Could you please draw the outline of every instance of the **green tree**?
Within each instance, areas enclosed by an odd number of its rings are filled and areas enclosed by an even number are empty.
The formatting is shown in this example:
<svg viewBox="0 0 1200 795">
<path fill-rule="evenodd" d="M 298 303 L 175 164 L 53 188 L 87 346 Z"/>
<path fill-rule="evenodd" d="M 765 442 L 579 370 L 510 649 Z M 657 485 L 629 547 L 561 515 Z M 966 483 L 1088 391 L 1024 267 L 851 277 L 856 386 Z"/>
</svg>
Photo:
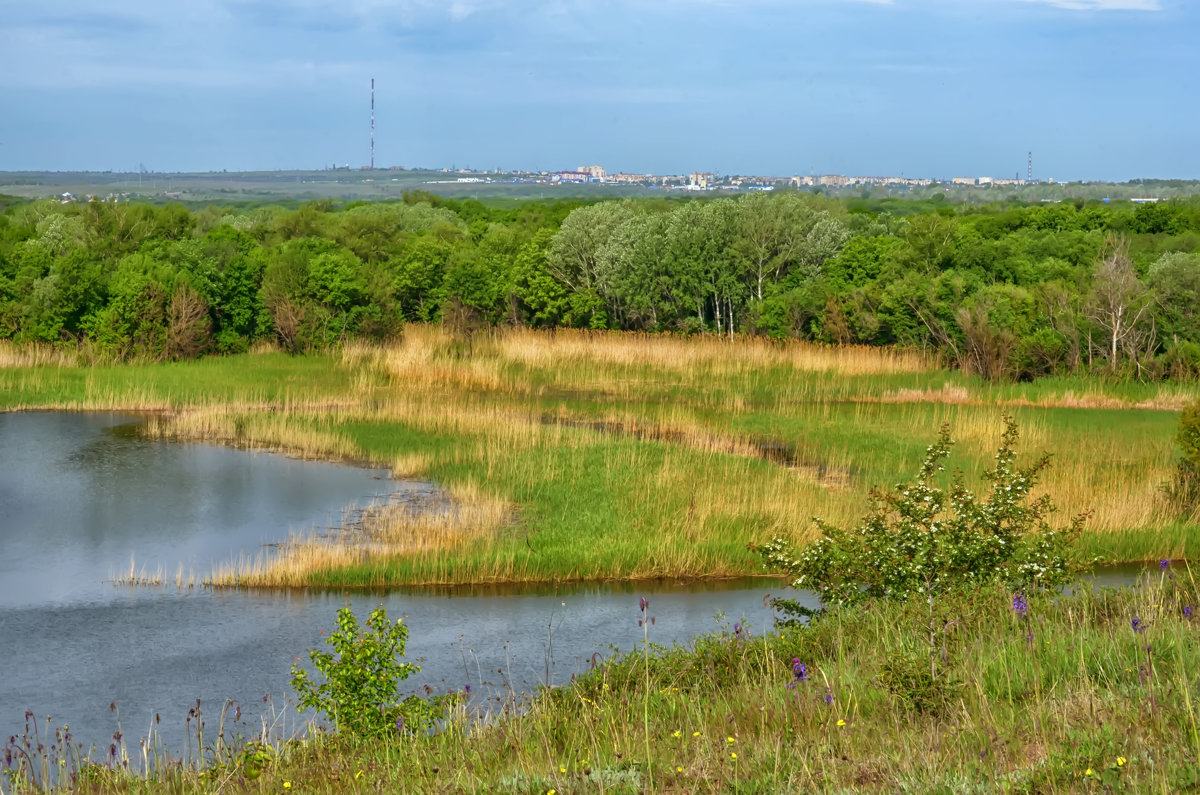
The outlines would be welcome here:
<svg viewBox="0 0 1200 795">
<path fill-rule="evenodd" d="M 332 723 L 335 731 L 358 738 L 377 738 L 430 731 L 458 701 L 456 693 L 424 699 L 414 695 L 400 698 L 399 684 L 421 669 L 417 664 L 398 660 L 404 655 L 409 632 L 402 620 L 390 621 L 382 605 L 369 613 L 365 627 L 360 625 L 352 609 L 348 605 L 337 612 L 337 628 L 325 641 L 332 651 L 314 649 L 309 652 L 310 661 L 325 681 L 318 684 L 313 681 L 308 671 L 296 664 L 292 666 L 291 683 L 302 709 L 314 709 L 324 714 Z"/>
</svg>

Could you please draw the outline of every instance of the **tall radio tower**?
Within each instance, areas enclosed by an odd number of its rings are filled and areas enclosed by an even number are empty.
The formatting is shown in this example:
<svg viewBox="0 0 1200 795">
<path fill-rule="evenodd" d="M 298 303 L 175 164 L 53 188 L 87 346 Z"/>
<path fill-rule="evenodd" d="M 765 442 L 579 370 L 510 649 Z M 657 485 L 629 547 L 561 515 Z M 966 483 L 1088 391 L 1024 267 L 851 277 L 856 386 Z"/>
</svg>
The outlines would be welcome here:
<svg viewBox="0 0 1200 795">
<path fill-rule="evenodd" d="M 371 100 L 370 105 L 371 109 L 370 122 L 370 169 L 374 171 L 374 139 L 375 123 L 374 78 L 371 78 Z"/>
<path fill-rule="evenodd" d="M 1027 182 L 1033 182 L 1032 158 L 1032 154 L 1031 150 L 1028 154 L 1027 177 Z"/>
</svg>

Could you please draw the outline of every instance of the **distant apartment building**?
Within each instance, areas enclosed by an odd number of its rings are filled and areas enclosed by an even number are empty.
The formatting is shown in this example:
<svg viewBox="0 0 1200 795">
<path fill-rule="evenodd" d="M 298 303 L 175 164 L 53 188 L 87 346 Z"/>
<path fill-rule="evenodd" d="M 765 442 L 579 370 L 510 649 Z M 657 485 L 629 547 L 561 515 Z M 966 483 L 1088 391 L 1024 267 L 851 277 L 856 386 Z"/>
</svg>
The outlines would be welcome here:
<svg viewBox="0 0 1200 795">
<path fill-rule="evenodd" d="M 979 177 L 975 178 L 952 178 L 952 184 L 957 185 L 985 187 L 996 186 L 1022 186 L 1026 184 L 1026 181 L 1022 179 L 1000 179 L 989 177 Z"/>
<path fill-rule="evenodd" d="M 583 183 L 597 181 L 590 174 L 580 171 L 563 171 L 554 173 L 551 178 L 552 182 L 565 183 Z"/>
<path fill-rule="evenodd" d="M 597 181 L 601 181 L 602 182 L 606 180 L 606 171 L 604 167 L 597 165 L 592 165 L 590 166 L 579 166 L 576 171 L 588 175 Z"/>
<path fill-rule="evenodd" d="M 823 175 L 816 178 L 816 184 L 821 186 L 838 187 L 844 187 L 851 183 L 848 177 L 840 175 Z"/>
<path fill-rule="evenodd" d="M 648 174 L 619 173 L 606 176 L 606 181 L 612 182 L 632 184 L 649 183 L 655 179 L 654 175 Z"/>
<path fill-rule="evenodd" d="M 688 178 L 688 185 L 697 189 L 707 189 L 715 180 L 713 173 L 701 172 L 691 172 Z"/>
</svg>

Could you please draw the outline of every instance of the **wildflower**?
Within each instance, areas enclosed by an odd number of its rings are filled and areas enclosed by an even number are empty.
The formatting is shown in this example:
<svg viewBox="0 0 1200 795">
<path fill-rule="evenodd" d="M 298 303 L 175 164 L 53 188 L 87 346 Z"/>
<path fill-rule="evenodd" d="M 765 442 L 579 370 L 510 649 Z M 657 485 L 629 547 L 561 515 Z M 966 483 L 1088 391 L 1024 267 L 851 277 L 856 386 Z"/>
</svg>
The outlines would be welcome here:
<svg viewBox="0 0 1200 795">
<path fill-rule="evenodd" d="M 692 736 L 695 737 L 699 737 L 701 736 L 701 732 L 697 731 L 694 731 Z"/>
<path fill-rule="evenodd" d="M 286 789 L 290 789 L 292 785 L 290 781 L 284 781 L 283 784 L 283 788 Z"/>
<path fill-rule="evenodd" d="M 1141 633 L 1145 631 L 1146 627 L 1146 623 L 1141 620 L 1137 615 L 1131 620 L 1131 628 L 1136 633 Z"/>
<path fill-rule="evenodd" d="M 1188 605 L 1183 607 L 1183 613 L 1184 617 L 1189 618 L 1192 616 L 1192 606 Z"/>
<path fill-rule="evenodd" d="M 561 766 L 560 767 L 560 774 L 566 774 L 567 771 L 565 767 Z"/>
<path fill-rule="evenodd" d="M 807 682 L 809 677 L 807 670 L 806 665 L 797 658 L 793 658 L 793 671 L 796 682 Z"/>
<path fill-rule="evenodd" d="M 731 752 L 731 759 L 736 760 L 737 758 L 737 753 L 735 752 Z"/>
<path fill-rule="evenodd" d="M 356 772 L 354 777 L 356 780 L 360 779 L 363 775 L 363 771 L 361 769 Z"/>
<path fill-rule="evenodd" d="M 648 608 L 648 601 L 644 596 L 639 598 L 639 608 L 642 613 L 646 612 Z"/>
<path fill-rule="evenodd" d="M 675 730 L 672 735 L 672 737 L 677 738 L 683 737 L 682 736 L 682 732 L 679 730 Z"/>
<path fill-rule="evenodd" d="M 678 773 L 682 773 L 683 771 L 683 767 L 681 766 L 677 766 L 676 770 Z"/>
<path fill-rule="evenodd" d="M 1118 756 L 1116 762 L 1119 767 L 1126 765 L 1127 760 L 1124 756 Z"/>
<path fill-rule="evenodd" d="M 552 788 L 547 791 L 546 795 L 557 795 L 557 791 L 556 790 Z"/>
<path fill-rule="evenodd" d="M 470 684 L 466 684 L 464 688 L 464 693 L 468 695 L 470 694 L 471 690 L 471 686 Z"/>
<path fill-rule="evenodd" d="M 827 687 L 824 694 L 823 699 L 824 703 L 828 705 L 832 704 L 835 700 L 831 690 Z"/>
<path fill-rule="evenodd" d="M 736 742 L 735 738 L 731 736 L 727 736 L 727 743 L 731 744 Z"/>
<path fill-rule="evenodd" d="M 1160 570 L 1165 570 L 1169 567 L 1170 563 L 1169 559 L 1162 559 L 1159 563 Z"/>
<path fill-rule="evenodd" d="M 844 719 L 839 719 L 837 722 L 837 727 L 842 727 L 846 726 L 846 721 L 845 723 Z"/>
<path fill-rule="evenodd" d="M 1093 771 L 1090 767 L 1085 770 L 1085 776 L 1092 776 L 1094 775 Z"/>
<path fill-rule="evenodd" d="M 397 718 L 395 723 L 397 732 L 402 734 L 404 730 L 405 720 L 403 714 Z"/>
<path fill-rule="evenodd" d="M 1028 604 L 1026 598 L 1021 594 L 1016 594 L 1013 599 L 1012 604 L 1012 608 L 1017 615 L 1022 618 L 1025 617 L 1028 611 Z"/>
</svg>

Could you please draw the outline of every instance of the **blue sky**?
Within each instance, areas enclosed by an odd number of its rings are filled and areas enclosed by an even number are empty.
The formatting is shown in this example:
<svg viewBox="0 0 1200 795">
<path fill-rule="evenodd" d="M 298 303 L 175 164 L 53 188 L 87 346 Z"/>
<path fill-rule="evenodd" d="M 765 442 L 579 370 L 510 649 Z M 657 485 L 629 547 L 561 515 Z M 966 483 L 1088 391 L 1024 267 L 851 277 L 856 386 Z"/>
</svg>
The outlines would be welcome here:
<svg viewBox="0 0 1200 795">
<path fill-rule="evenodd" d="M 369 158 L 369 83 L 376 79 L 376 165 L 554 170 L 596 163 L 614 171 L 951 176 L 1023 176 L 1032 149 L 1035 177 L 1065 179 L 1200 178 L 1200 45 L 1200 3 L 1190 0 L 349 0 L 335 3 L 312 0 L 0 0 L 0 169 L 208 171 L 366 165 Z"/>
</svg>

